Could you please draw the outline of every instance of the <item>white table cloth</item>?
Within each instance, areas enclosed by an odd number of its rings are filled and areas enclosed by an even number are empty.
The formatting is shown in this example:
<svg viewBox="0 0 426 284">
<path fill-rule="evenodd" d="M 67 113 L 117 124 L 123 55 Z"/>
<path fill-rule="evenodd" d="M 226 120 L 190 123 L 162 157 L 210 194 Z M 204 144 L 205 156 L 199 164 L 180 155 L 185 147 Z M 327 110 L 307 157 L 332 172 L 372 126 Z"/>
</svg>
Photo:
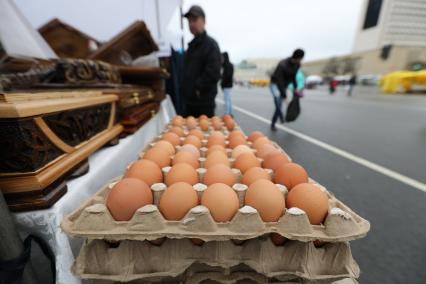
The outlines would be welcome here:
<svg viewBox="0 0 426 284">
<path fill-rule="evenodd" d="M 24 212 L 13 214 L 18 230 L 25 235 L 30 233 L 42 237 L 50 246 L 55 254 L 56 264 L 56 283 L 77 284 L 81 283 L 81 280 L 72 275 L 70 268 L 82 244 L 83 239 L 73 238 L 68 238 L 60 228 L 60 224 L 64 216 L 70 213 L 78 207 L 86 200 L 93 195 L 105 184 L 111 179 L 124 173 L 128 164 L 137 159 L 139 153 L 152 138 L 160 133 L 173 116 L 175 116 L 175 110 L 168 95 L 167 99 L 162 102 L 159 113 L 134 134 L 123 139 L 121 139 L 119 144 L 112 147 L 103 148 L 89 157 L 89 161 L 90 169 L 88 173 L 78 178 L 68 181 L 68 192 L 53 206 L 49 209 Z"/>
</svg>

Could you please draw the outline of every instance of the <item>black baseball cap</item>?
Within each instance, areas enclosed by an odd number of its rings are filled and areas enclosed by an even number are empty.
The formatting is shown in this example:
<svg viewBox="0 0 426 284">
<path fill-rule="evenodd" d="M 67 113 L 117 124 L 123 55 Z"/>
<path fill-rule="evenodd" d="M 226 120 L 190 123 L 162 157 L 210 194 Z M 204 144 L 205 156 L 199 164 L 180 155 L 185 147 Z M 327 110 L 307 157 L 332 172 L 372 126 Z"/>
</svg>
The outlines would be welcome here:
<svg viewBox="0 0 426 284">
<path fill-rule="evenodd" d="M 201 17 L 205 18 L 205 14 L 203 9 L 198 5 L 192 5 L 189 10 L 183 16 L 187 18 L 191 16 L 196 17 Z"/>
</svg>

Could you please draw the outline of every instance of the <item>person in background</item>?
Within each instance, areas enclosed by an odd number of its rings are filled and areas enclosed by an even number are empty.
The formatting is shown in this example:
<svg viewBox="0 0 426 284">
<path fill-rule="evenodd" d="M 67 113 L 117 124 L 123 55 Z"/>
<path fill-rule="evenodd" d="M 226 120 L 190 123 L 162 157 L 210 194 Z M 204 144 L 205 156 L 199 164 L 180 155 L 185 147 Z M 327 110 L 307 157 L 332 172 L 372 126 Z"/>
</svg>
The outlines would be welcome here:
<svg viewBox="0 0 426 284">
<path fill-rule="evenodd" d="M 278 64 L 273 73 L 271 77 L 271 82 L 269 86 L 271 92 L 274 99 L 275 111 L 272 118 L 271 125 L 271 130 L 276 132 L 276 128 L 275 124 L 279 118 L 282 124 L 284 121 L 284 115 L 282 111 L 282 104 L 283 98 L 285 101 L 287 97 L 286 93 L 288 85 L 292 82 L 295 87 L 293 92 L 293 96 L 297 95 L 298 85 L 296 79 L 296 74 L 300 67 L 301 62 L 304 56 L 304 51 L 301 49 L 296 49 L 293 53 L 291 57 L 281 60 Z"/>
<path fill-rule="evenodd" d="M 298 92 L 299 97 L 303 97 L 303 92 L 305 84 L 305 76 L 302 70 L 300 68 L 296 74 L 297 90 L 297 94 Z M 293 83 L 290 83 L 289 85 L 289 89 L 290 91 L 294 91 L 294 87 Z"/>
<path fill-rule="evenodd" d="M 353 74 L 349 80 L 348 83 L 347 96 L 351 96 L 352 94 L 353 89 L 355 84 L 356 84 L 356 78 L 357 80 L 356 74 Z"/>
<path fill-rule="evenodd" d="M 189 43 L 188 48 L 184 56 L 184 68 L 182 82 L 182 89 L 181 93 L 185 99 L 185 112 L 186 116 L 191 116 L 198 117 L 203 114 L 209 117 L 214 116 L 215 108 L 215 98 L 217 94 L 217 87 L 220 77 L 221 59 L 221 55 L 219 47 L 216 41 L 208 35 L 205 29 L 205 14 L 202 8 L 197 5 L 192 5 L 184 17 L 188 19 L 190 32 L 194 35 L 193 40 Z"/>
<path fill-rule="evenodd" d="M 333 77 L 329 82 L 329 89 L 330 95 L 333 95 L 335 92 L 337 85 L 337 79 L 336 81 Z"/>
<path fill-rule="evenodd" d="M 231 89 L 233 86 L 233 78 L 234 68 L 232 63 L 230 62 L 228 53 L 224 52 L 223 54 L 222 52 L 222 71 L 221 86 L 223 91 L 225 103 L 225 114 L 227 114 L 233 116 L 232 106 L 231 95 Z"/>
</svg>

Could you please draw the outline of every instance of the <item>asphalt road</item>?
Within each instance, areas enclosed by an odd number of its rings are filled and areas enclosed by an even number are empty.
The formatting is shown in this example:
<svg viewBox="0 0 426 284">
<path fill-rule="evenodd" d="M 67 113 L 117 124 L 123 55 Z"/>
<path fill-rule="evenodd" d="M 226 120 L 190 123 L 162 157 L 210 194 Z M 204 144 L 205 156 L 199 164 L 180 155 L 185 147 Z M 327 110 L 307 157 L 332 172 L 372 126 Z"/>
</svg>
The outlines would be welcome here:
<svg viewBox="0 0 426 284">
<path fill-rule="evenodd" d="M 311 176 L 371 223 L 371 230 L 366 238 L 351 243 L 353 254 L 361 269 L 360 283 L 426 283 L 426 193 L 394 178 L 383 174 L 280 129 L 274 133 L 269 130 L 269 125 L 240 111 L 235 110 L 234 116 L 246 133 L 260 129 L 284 148 L 296 162 L 304 166 Z M 303 111 L 297 121 L 284 125 L 290 128 L 415 180 L 422 184 L 426 183 L 426 96 L 379 95 L 375 87 L 357 87 L 352 97 L 346 97 L 341 89 L 333 96 L 328 95 L 326 89 L 307 90 L 301 102 Z M 271 96 L 267 88 L 234 88 L 232 95 L 234 105 L 264 118 L 270 119 L 274 109 Z M 223 114 L 223 105 L 218 103 L 217 114 Z M 218 100 L 223 98 L 219 93 Z"/>
</svg>

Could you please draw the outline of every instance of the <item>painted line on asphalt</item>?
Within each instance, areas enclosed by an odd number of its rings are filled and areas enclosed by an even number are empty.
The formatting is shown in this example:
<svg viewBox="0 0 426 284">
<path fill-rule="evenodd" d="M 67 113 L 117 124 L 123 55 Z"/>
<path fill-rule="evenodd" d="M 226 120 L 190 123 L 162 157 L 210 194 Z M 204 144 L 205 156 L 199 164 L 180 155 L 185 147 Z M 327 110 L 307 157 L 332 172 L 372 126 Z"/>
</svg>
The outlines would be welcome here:
<svg viewBox="0 0 426 284">
<path fill-rule="evenodd" d="M 282 125 L 277 124 L 276 127 L 286 132 L 311 143 L 329 151 L 335 154 L 350 160 L 391 178 L 422 191 L 426 193 L 426 184 L 411 178 L 375 163 L 336 147 L 326 143 L 314 138 L 295 130 Z M 253 118 L 265 123 L 269 126 L 271 122 L 270 120 L 258 115 L 243 108 L 233 105 L 233 109 L 237 110 L 242 113 Z M 216 99 L 217 102 L 224 104 L 224 100 Z"/>
</svg>

